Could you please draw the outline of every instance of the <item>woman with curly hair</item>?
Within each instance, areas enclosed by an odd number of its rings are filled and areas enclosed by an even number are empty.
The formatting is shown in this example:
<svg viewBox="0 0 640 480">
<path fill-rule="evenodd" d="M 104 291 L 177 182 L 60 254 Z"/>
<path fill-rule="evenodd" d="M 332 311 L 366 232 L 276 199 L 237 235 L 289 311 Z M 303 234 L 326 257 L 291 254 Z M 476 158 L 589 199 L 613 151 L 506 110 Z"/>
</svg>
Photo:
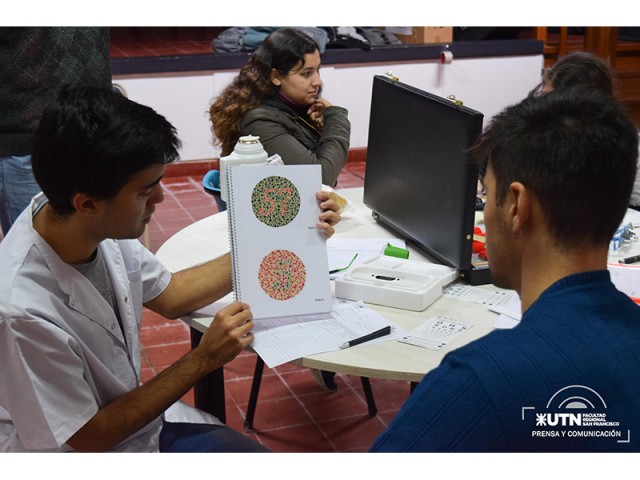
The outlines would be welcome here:
<svg viewBox="0 0 640 480">
<path fill-rule="evenodd" d="M 332 187 L 336 185 L 338 175 L 346 162 L 349 148 L 350 125 L 347 109 L 333 105 L 320 95 L 322 86 L 319 72 L 321 60 L 318 46 L 312 38 L 302 31 L 290 28 L 283 28 L 274 31 L 265 39 L 231 83 L 214 102 L 210 108 L 210 117 L 216 142 L 222 146 L 221 156 L 225 156 L 231 153 L 240 136 L 253 135 L 258 137 L 269 155 L 279 154 L 285 164 L 321 164 L 323 183 Z"/>
</svg>

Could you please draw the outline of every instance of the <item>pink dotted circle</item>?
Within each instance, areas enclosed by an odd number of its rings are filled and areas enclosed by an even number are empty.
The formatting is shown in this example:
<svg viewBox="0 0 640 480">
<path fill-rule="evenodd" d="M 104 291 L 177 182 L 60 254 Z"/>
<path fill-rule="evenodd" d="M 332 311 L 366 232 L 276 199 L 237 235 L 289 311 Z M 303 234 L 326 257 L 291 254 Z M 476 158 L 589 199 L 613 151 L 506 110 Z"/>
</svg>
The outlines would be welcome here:
<svg viewBox="0 0 640 480">
<path fill-rule="evenodd" d="M 292 252 L 287 250 L 274 250 L 263 258 L 260 264 L 258 272 L 259 283 L 261 287 L 269 297 L 278 300 L 287 300 L 296 296 L 304 287 L 306 279 L 306 270 L 304 265 L 300 258 Z"/>
</svg>

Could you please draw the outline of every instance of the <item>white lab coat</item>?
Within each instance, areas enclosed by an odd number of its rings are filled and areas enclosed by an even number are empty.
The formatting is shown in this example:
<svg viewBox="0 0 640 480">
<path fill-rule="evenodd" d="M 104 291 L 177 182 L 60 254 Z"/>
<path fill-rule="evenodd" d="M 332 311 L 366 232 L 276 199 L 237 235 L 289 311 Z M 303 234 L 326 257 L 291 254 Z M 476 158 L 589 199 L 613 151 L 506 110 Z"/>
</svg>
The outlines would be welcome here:
<svg viewBox="0 0 640 480">
<path fill-rule="evenodd" d="M 61 260 L 51 247 L 33 230 L 32 215 L 47 201 L 43 195 L 38 195 L 18 219 L 0 245 L 0 451 L 71 451 L 65 442 L 96 413 L 99 407 L 140 385 L 140 350 L 139 335 L 143 304 L 159 295 L 169 283 L 172 274 L 136 240 L 106 240 L 99 244 L 110 275 L 122 322 L 121 330 L 114 312 L 85 276 Z M 156 451 L 163 418 L 159 417 L 116 447 L 116 451 Z M 220 423 L 213 417 L 203 414 L 198 419 L 190 418 L 197 423 Z"/>
</svg>

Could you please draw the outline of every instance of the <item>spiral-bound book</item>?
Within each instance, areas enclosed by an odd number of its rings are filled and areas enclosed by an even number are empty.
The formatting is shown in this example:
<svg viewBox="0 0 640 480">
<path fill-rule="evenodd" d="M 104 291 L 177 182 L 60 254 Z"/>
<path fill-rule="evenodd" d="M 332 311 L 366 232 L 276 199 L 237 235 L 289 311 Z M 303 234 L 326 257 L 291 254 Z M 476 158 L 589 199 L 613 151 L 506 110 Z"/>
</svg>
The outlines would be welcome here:
<svg viewBox="0 0 640 480">
<path fill-rule="evenodd" d="M 227 166 L 228 215 L 235 298 L 249 304 L 255 319 L 316 314 L 331 312 L 332 306 L 325 232 L 315 227 L 321 210 L 315 194 L 321 189 L 321 167 L 317 165 L 302 165 L 272 166 Z"/>
</svg>

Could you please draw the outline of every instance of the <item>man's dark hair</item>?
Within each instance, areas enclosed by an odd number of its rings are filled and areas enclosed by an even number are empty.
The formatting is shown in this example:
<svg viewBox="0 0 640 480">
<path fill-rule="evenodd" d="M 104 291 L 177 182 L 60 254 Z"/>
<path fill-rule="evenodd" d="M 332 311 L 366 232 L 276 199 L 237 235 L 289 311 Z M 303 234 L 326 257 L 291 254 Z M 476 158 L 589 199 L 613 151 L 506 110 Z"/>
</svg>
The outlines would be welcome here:
<svg viewBox="0 0 640 480">
<path fill-rule="evenodd" d="M 614 95 L 613 73 L 610 66 L 603 60 L 591 52 L 577 51 L 568 54 L 561 58 L 546 71 L 545 75 L 547 79 L 556 90 L 576 87 L 593 88 L 597 89 L 604 93 Z"/>
<path fill-rule="evenodd" d="M 634 182 L 638 152 L 638 131 L 614 97 L 595 90 L 575 88 L 563 91 L 558 90 L 541 97 L 529 97 L 518 104 L 507 108 L 493 118 L 472 151 L 479 162 L 489 162 L 496 180 L 496 199 L 499 206 L 504 200 L 511 182 L 520 182 L 533 191 L 541 205 L 552 232 L 559 244 L 569 246 L 585 242 L 593 244 L 608 243 L 623 219 Z"/>
<path fill-rule="evenodd" d="M 134 174 L 154 164 L 167 164 L 177 159 L 180 145 L 175 128 L 163 117 L 150 108 L 136 103 L 109 89 L 85 86 L 77 87 L 65 86 L 55 100 L 45 109 L 35 136 L 32 154 L 32 165 L 35 178 L 48 199 L 52 208 L 59 214 L 69 214 L 74 211 L 71 200 L 75 193 L 84 193 L 103 199 L 113 198 Z"/>
<path fill-rule="evenodd" d="M 593 53 L 584 51 L 569 52 L 550 67 L 544 70 L 543 81 L 529 94 L 538 96 L 543 94 L 543 90 L 548 86 L 555 90 L 563 90 L 571 88 L 592 88 L 613 96 L 615 92 L 614 77 L 614 72 L 610 65 Z"/>
</svg>

